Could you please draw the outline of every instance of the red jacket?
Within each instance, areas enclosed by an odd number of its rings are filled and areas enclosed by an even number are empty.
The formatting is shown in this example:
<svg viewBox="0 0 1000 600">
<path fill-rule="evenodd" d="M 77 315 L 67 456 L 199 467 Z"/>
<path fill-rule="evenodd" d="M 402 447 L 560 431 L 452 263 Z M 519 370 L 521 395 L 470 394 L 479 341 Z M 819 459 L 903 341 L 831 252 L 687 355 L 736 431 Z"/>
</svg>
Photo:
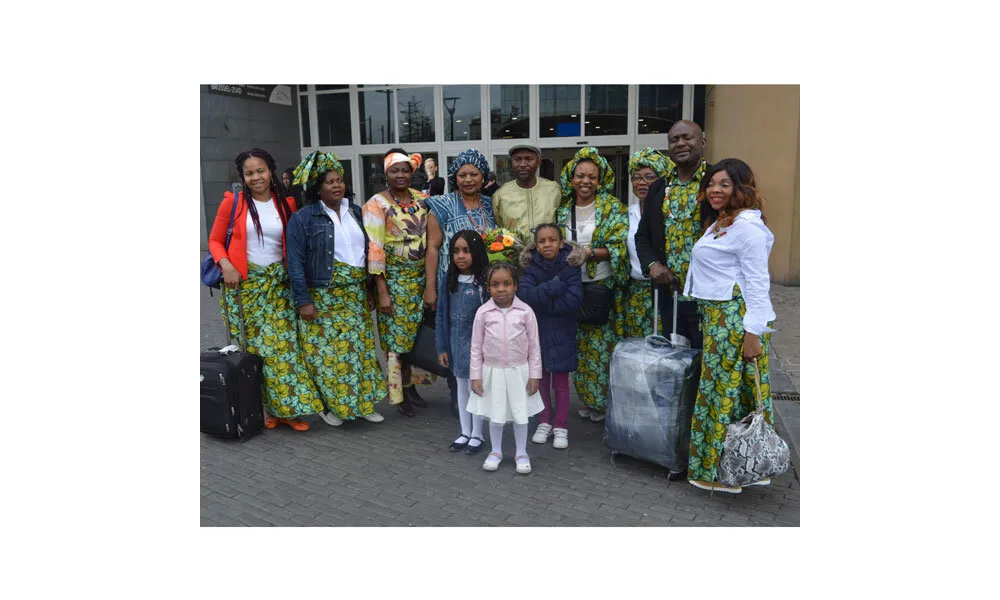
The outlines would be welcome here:
<svg viewBox="0 0 1000 600">
<path fill-rule="evenodd" d="M 237 207 L 232 235 L 228 252 L 225 248 L 226 232 L 229 226 L 229 219 L 232 209 L 233 196 L 232 192 L 227 191 L 219 208 L 208 240 L 209 250 L 217 264 L 222 258 L 228 258 L 244 280 L 248 277 L 247 242 L 247 205 L 242 192 Z M 296 210 L 295 200 L 289 196 L 286 200 L 292 213 Z M 283 253 L 287 258 L 285 235 L 284 228 L 282 233 Z"/>
</svg>

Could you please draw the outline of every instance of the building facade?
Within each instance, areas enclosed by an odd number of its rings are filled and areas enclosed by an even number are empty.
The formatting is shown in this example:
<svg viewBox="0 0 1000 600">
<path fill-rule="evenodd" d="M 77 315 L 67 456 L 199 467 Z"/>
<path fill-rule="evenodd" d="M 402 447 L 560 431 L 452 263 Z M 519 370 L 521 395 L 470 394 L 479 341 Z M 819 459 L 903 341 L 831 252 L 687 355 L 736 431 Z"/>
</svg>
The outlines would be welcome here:
<svg viewBox="0 0 1000 600">
<path fill-rule="evenodd" d="M 728 134 L 711 123 L 713 116 L 730 129 L 732 120 L 747 116 L 735 110 L 733 96 L 719 89 L 768 86 L 636 85 L 345 85 L 269 86 L 289 89 L 275 100 L 273 92 L 241 97 L 228 86 L 202 86 L 202 181 L 203 209 L 209 228 L 226 186 L 239 180 L 232 161 L 237 153 L 255 143 L 272 151 L 280 168 L 293 167 L 304 156 L 317 149 L 336 153 L 345 166 L 348 189 L 358 203 L 386 187 L 381 156 L 393 146 L 436 159 L 443 177 L 449 161 L 461 151 L 474 146 L 489 157 L 500 185 L 511 179 L 508 149 L 518 143 L 529 143 L 542 149 L 540 175 L 553 180 L 581 146 L 596 146 L 616 173 L 615 194 L 633 202 L 626 169 L 629 154 L 644 146 L 666 150 L 666 132 L 679 119 L 692 119 L 706 129 L 709 138 L 708 158 L 722 158 L 713 145 Z M 795 149 L 798 129 L 797 85 L 795 89 Z M 797 167 L 795 163 L 795 230 L 797 235 Z M 719 102 L 712 113 L 707 97 L 713 93 Z M 742 107 L 741 111 L 769 110 L 768 106 Z M 795 241 L 795 278 L 797 283 L 797 237 Z M 422 173 L 415 177 L 414 187 L 420 187 Z M 756 169 L 753 157 L 741 156 Z"/>
</svg>

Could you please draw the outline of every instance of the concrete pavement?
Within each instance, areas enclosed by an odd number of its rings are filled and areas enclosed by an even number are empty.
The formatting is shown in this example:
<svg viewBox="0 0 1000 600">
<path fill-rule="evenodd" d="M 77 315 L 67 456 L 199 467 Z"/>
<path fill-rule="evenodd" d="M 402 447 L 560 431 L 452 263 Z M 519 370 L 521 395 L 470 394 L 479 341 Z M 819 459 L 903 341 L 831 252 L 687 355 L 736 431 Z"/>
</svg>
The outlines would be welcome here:
<svg viewBox="0 0 1000 600">
<path fill-rule="evenodd" d="M 441 381 L 421 391 L 430 406 L 408 419 L 383 402 L 377 408 L 386 418 L 383 423 L 351 422 L 335 429 L 312 417 L 309 432 L 295 432 L 284 426 L 261 433 L 243 444 L 200 436 L 201 525 L 358 526 L 461 526 L 484 525 L 565 526 L 691 526 L 799 526 L 800 494 L 797 467 L 776 478 L 770 487 L 748 487 L 739 495 L 703 492 L 682 481 L 669 482 L 662 467 L 622 456 L 612 458 L 603 444 L 603 427 L 575 417 L 580 405 L 573 392 L 568 450 L 528 443 L 534 472 L 526 476 L 514 473 L 512 432 L 507 428 L 503 448 L 505 459 L 497 473 L 480 469 L 486 453 L 475 456 L 449 452 L 446 447 L 458 434 L 457 420 L 449 415 L 447 386 Z M 201 349 L 226 342 L 218 309 L 218 294 L 213 299 L 201 286 Z M 780 360 L 791 356 L 791 328 L 772 346 Z M 788 440 L 789 432 L 783 430 L 784 412 L 779 408 L 778 431 Z M 781 310 L 774 299 L 782 324 L 793 320 Z M 794 342 L 797 348 L 797 305 Z"/>
</svg>

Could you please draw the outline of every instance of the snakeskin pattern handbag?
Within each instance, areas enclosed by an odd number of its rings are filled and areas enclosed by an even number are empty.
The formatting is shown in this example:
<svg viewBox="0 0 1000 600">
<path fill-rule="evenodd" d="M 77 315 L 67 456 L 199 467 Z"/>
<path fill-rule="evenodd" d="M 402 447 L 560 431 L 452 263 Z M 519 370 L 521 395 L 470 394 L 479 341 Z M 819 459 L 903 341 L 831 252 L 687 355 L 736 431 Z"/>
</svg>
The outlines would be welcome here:
<svg viewBox="0 0 1000 600">
<path fill-rule="evenodd" d="M 723 486 L 736 487 L 746 485 L 784 473 L 788 469 L 790 456 L 787 444 L 766 421 L 764 417 L 756 358 L 754 364 L 754 374 L 757 398 L 757 409 L 741 421 L 729 425 L 718 470 L 718 480 Z"/>
</svg>

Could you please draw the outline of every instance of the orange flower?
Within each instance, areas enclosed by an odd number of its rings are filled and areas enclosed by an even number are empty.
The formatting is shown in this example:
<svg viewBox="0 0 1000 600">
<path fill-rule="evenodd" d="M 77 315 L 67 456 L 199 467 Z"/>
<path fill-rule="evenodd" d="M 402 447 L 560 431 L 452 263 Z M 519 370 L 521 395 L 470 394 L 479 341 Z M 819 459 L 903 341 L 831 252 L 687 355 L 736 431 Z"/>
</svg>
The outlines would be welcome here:
<svg viewBox="0 0 1000 600">
<path fill-rule="evenodd" d="M 493 242 L 489 247 L 489 251 L 496 252 L 501 251 L 504 249 L 504 245 L 500 242 Z"/>
<path fill-rule="evenodd" d="M 513 239 L 510 238 L 506 236 L 502 238 L 502 245 L 505 247 L 511 247 L 514 243 Z"/>
</svg>

